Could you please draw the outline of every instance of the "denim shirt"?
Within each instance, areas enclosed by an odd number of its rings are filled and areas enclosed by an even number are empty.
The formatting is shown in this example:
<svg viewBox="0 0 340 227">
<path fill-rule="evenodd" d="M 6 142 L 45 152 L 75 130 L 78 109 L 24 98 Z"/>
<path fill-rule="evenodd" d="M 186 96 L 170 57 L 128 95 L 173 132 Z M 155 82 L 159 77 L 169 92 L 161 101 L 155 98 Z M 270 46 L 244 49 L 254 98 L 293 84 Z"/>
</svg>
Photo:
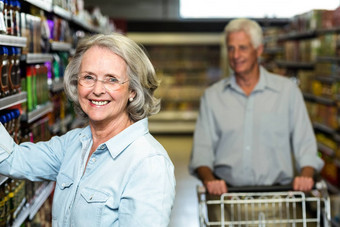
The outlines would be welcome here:
<svg viewBox="0 0 340 227">
<path fill-rule="evenodd" d="M 0 125 L 0 133 L 1 137 L 0 146 L 0 173 L 15 178 L 24 178 L 34 181 L 47 180 L 56 181 L 56 185 L 53 199 L 52 218 L 53 226 L 147 226 L 159 227 L 168 225 L 175 194 L 175 188 L 174 167 L 165 150 L 149 133 L 147 118 L 135 123 L 114 137 L 99 146 L 91 156 L 85 169 L 86 162 L 93 141 L 90 127 L 72 130 L 60 137 L 54 137 L 47 142 L 15 144 L 2 125 Z"/>
<path fill-rule="evenodd" d="M 299 170 L 306 166 L 311 166 L 318 172 L 323 166 L 323 162 L 317 155 L 317 146 L 312 126 L 299 88 L 290 80 L 282 76 L 270 73 L 261 66 L 259 81 L 250 95 L 246 95 L 236 82 L 235 75 L 216 83 L 207 89 L 201 99 L 200 113 L 197 122 L 194 135 L 193 151 L 190 166 L 191 173 L 195 174 L 195 169 L 201 166 L 211 167 L 215 175 L 234 186 L 285 184 L 290 183 L 294 176 L 294 169 Z"/>
</svg>

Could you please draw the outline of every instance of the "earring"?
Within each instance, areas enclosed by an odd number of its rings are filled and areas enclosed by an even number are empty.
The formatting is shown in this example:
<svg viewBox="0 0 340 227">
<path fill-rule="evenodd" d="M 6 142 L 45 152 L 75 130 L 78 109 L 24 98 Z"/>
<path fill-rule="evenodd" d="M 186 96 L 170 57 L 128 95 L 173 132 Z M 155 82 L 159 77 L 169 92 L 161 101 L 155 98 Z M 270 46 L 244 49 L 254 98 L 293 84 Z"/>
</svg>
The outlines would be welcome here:
<svg viewBox="0 0 340 227">
<path fill-rule="evenodd" d="M 133 100 L 132 96 L 131 98 L 130 96 L 129 101 L 132 102 Z"/>
</svg>

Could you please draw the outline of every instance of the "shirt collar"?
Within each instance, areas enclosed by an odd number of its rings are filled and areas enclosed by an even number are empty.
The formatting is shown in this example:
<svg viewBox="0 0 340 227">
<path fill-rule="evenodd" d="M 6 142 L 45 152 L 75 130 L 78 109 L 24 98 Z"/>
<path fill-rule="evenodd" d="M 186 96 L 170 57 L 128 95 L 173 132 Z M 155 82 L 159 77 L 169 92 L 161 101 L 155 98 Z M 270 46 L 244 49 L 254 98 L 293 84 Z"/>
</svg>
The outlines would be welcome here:
<svg viewBox="0 0 340 227">
<path fill-rule="evenodd" d="M 280 84 L 275 83 L 275 82 L 271 77 L 271 73 L 266 70 L 263 66 L 260 66 L 260 77 L 259 81 L 256 86 L 254 90 L 255 91 L 260 91 L 266 89 L 270 89 L 274 91 L 279 91 L 281 86 Z M 233 73 L 225 82 L 225 88 L 232 88 L 238 91 L 241 91 L 241 89 L 237 83 L 236 82 L 235 74 Z"/>
<path fill-rule="evenodd" d="M 143 119 L 138 121 L 133 124 L 127 128 L 125 129 L 117 135 L 106 142 L 104 144 L 108 149 L 113 159 L 114 159 L 127 147 L 134 141 L 138 138 L 148 133 L 149 132 L 148 127 L 148 120 L 149 119 L 145 118 Z M 80 139 L 83 144 L 85 141 L 92 140 L 92 133 L 89 125 L 80 132 Z M 102 146 L 99 146 L 99 150 L 100 148 Z"/>
</svg>

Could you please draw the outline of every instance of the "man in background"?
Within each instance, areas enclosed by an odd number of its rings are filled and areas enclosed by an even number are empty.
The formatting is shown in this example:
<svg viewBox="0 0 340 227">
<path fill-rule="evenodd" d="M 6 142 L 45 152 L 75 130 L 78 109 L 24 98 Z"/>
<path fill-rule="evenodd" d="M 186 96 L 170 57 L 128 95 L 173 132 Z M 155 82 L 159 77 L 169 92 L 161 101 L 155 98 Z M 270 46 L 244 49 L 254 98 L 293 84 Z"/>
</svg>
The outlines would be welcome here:
<svg viewBox="0 0 340 227">
<path fill-rule="evenodd" d="M 269 72 L 263 67 L 259 65 L 259 59 L 263 51 L 263 36 L 261 27 L 254 21 L 246 19 L 234 19 L 225 27 L 225 35 L 229 65 L 233 71 L 233 75 L 216 83 L 207 89 L 201 99 L 200 113 L 198 118 L 194 135 L 193 150 L 190 165 L 190 172 L 199 178 L 210 195 L 220 195 L 228 191 L 228 186 L 246 186 L 284 184 L 292 183 L 294 190 L 305 191 L 311 190 L 314 184 L 313 175 L 323 167 L 323 162 L 317 155 L 317 146 L 311 123 L 307 113 L 303 97 L 298 87 L 289 79 Z M 294 173 L 295 167 L 298 173 L 296 177 Z"/>
</svg>

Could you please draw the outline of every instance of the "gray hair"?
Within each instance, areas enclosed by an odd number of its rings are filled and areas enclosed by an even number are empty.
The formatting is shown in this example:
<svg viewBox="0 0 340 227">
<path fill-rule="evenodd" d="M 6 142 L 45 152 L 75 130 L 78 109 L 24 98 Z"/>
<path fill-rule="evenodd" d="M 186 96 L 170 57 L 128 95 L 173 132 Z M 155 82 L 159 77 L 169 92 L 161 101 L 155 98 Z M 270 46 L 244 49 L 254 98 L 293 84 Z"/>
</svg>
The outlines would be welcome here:
<svg viewBox="0 0 340 227">
<path fill-rule="evenodd" d="M 135 92 L 136 94 L 133 101 L 128 103 L 127 111 L 131 120 L 136 121 L 152 115 L 158 113 L 160 109 L 160 100 L 154 97 L 154 91 L 156 90 L 160 83 L 156 76 L 156 74 L 153 66 L 145 52 L 140 46 L 130 39 L 123 35 L 118 33 L 113 33 L 108 35 L 100 34 L 94 35 L 80 40 L 75 52 L 74 56 L 66 68 L 64 76 L 64 89 L 69 98 L 74 104 L 75 111 L 82 117 L 87 118 L 87 116 L 80 106 L 78 98 L 78 82 L 77 75 L 80 70 L 82 58 L 85 52 L 93 46 L 97 46 L 108 49 L 122 58 L 127 63 L 127 72 L 129 80 L 129 89 Z"/>
<path fill-rule="evenodd" d="M 251 40 L 252 43 L 254 48 L 258 48 L 263 42 L 263 34 L 262 29 L 259 24 L 255 21 L 249 19 L 241 18 L 239 19 L 235 19 L 229 22 L 227 25 L 224 30 L 225 34 L 226 40 L 227 41 L 229 33 L 239 31 L 243 31 L 250 36 Z"/>
</svg>

